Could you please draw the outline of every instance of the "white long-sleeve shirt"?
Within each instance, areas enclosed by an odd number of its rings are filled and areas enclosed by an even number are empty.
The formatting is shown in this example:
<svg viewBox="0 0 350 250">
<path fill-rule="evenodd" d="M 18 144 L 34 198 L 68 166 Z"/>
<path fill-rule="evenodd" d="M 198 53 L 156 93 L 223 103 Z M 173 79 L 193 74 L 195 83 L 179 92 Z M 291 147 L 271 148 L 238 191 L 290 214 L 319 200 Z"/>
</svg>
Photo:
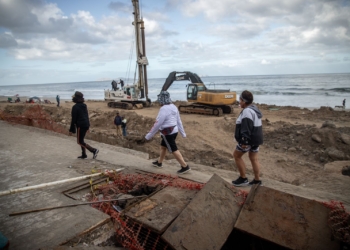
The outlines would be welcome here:
<svg viewBox="0 0 350 250">
<path fill-rule="evenodd" d="M 180 118 L 179 112 L 177 108 L 174 104 L 167 104 L 169 105 L 164 105 L 160 108 L 156 121 L 153 126 L 149 132 L 145 137 L 145 139 L 150 140 L 159 130 L 163 130 L 165 128 L 171 127 L 175 126 L 171 134 L 173 134 L 179 132 L 183 136 L 181 137 L 186 137 L 186 134 L 183 127 L 182 122 Z"/>
</svg>

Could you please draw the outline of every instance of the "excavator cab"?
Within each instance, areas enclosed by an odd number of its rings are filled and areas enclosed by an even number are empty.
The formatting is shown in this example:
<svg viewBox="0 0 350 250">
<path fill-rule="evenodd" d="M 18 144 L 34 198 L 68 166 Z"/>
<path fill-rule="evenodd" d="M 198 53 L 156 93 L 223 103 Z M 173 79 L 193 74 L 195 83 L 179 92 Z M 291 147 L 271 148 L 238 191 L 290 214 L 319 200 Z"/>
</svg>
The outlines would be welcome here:
<svg viewBox="0 0 350 250">
<path fill-rule="evenodd" d="M 187 99 L 190 100 L 197 100 L 198 88 L 196 84 L 189 84 L 187 87 Z"/>
</svg>

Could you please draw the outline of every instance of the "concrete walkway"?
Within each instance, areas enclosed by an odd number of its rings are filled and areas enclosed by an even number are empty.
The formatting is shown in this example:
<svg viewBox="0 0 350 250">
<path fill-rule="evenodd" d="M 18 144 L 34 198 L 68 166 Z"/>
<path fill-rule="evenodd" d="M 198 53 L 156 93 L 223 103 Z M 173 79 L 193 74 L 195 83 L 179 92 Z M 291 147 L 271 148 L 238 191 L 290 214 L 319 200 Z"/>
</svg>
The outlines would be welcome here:
<svg viewBox="0 0 350 250">
<path fill-rule="evenodd" d="M 52 186 L 23 192 L 0 196 L 0 230 L 10 241 L 12 249 L 38 249 L 43 248 L 48 249 L 53 248 L 89 228 L 109 218 L 107 215 L 89 206 L 82 206 L 63 208 L 14 216 L 9 216 L 10 213 L 34 209 L 70 204 L 77 202 L 60 193 L 73 183 Z M 68 179 L 84 175 L 70 167 L 77 161 L 77 157 L 82 152 L 76 142 L 76 138 L 36 128 L 19 125 L 13 125 L 0 120 L 0 192 L 8 190 Z M 88 159 L 84 160 L 88 169 L 92 166 L 104 166 L 106 162 L 115 165 L 115 169 L 122 167 L 128 169 L 140 169 L 151 172 L 156 172 L 168 174 L 175 174 L 178 169 L 178 164 L 165 163 L 163 169 L 157 169 L 151 166 L 151 162 L 148 158 L 148 154 L 92 141 L 86 141 L 91 145 L 99 149 L 100 151 L 96 160 L 92 160 L 92 154 L 88 155 Z M 185 176 L 191 177 L 205 183 L 211 176 L 207 174 L 193 171 Z"/>
<path fill-rule="evenodd" d="M 0 232 L 10 240 L 11 244 L 10 249 L 53 249 L 63 242 L 109 218 L 108 216 L 89 206 L 82 206 L 63 208 L 9 217 L 10 213 L 27 210 L 75 203 L 60 192 L 73 184 L 70 183 L 7 195 L 0 196 Z M 81 152 L 75 137 L 71 137 L 45 130 L 19 125 L 13 125 L 0 120 L 0 191 L 52 182 L 82 176 L 82 173 L 71 167 L 77 161 L 77 157 Z M 100 149 L 97 159 L 93 161 L 91 153 L 84 162 L 88 170 L 93 166 L 104 166 L 108 163 L 116 168 L 122 167 L 131 170 L 139 169 L 150 172 L 175 175 L 180 166 L 174 159 L 164 163 L 161 169 L 152 167 L 147 154 L 119 147 L 93 141 L 87 141 L 90 145 Z M 214 172 L 229 182 L 238 177 L 238 173 L 234 171 L 228 171 L 191 163 L 192 171 L 182 177 L 205 183 L 209 180 Z M 317 197 L 320 201 L 330 196 L 325 193 L 309 190 L 291 185 L 270 180 L 264 179 L 264 185 L 283 191 L 308 198 Z M 249 187 L 245 187 L 245 191 L 249 191 Z"/>
</svg>

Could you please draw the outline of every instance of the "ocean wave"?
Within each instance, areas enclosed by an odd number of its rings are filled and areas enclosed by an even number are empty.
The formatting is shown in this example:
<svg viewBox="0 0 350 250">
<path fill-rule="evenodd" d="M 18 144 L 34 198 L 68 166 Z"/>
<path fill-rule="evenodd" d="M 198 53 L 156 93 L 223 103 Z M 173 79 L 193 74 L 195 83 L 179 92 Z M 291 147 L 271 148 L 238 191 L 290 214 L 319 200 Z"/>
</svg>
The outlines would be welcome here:
<svg viewBox="0 0 350 250">
<path fill-rule="evenodd" d="M 327 90 L 337 92 L 346 93 L 350 93 L 350 88 L 346 88 L 342 87 L 340 88 L 336 88 L 329 89 Z"/>
</svg>

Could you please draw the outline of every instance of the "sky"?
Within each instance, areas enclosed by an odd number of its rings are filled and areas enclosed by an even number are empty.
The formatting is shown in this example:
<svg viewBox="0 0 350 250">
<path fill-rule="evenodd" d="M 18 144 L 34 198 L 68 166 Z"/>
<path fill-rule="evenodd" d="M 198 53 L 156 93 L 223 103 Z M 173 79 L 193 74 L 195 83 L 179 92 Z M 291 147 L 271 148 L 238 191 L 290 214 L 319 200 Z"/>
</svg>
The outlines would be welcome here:
<svg viewBox="0 0 350 250">
<path fill-rule="evenodd" d="M 145 25 L 146 55 L 149 63 L 147 70 L 149 78 L 166 78 L 171 71 L 191 71 L 203 76 L 267 75 L 290 74 L 350 73 L 350 0 L 219 0 L 138 0 Z M 97 0 L 0 0 L 0 85 L 8 85 L 95 81 L 133 77 L 136 67 L 132 0 L 111 1 Z"/>
</svg>

